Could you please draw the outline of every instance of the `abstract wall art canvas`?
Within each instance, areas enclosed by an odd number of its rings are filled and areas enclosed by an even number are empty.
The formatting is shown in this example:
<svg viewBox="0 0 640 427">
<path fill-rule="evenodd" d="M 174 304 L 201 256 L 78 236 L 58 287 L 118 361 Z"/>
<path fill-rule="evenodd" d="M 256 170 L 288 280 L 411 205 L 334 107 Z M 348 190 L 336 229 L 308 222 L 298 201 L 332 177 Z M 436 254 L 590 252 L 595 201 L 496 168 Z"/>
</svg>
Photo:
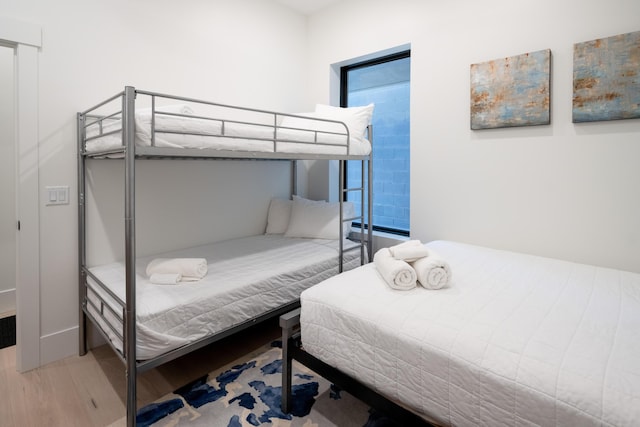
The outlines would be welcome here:
<svg viewBox="0 0 640 427">
<path fill-rule="evenodd" d="M 573 81 L 573 123 L 584 122 L 640 118 L 640 31 L 574 44 Z"/>
<path fill-rule="evenodd" d="M 471 65 L 471 129 L 475 130 L 508 127 L 541 125 L 550 124 L 550 77 L 551 51 L 548 49 Z"/>
</svg>

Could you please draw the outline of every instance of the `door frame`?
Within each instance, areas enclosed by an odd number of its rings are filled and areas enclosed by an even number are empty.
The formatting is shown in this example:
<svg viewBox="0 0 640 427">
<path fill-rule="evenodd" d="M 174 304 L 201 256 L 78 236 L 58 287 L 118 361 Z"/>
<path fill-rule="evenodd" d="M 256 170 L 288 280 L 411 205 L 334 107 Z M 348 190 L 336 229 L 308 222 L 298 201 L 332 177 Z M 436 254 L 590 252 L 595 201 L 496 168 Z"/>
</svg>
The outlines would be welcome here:
<svg viewBox="0 0 640 427">
<path fill-rule="evenodd" d="M 18 220 L 16 239 L 16 367 L 19 372 L 24 372 L 40 366 L 40 280 L 39 207 L 38 96 L 38 61 L 39 51 L 42 45 L 42 32 L 40 26 L 7 18 L 0 17 L 0 43 L 13 48 L 15 53 L 14 95 L 16 164 L 16 216 Z"/>
</svg>

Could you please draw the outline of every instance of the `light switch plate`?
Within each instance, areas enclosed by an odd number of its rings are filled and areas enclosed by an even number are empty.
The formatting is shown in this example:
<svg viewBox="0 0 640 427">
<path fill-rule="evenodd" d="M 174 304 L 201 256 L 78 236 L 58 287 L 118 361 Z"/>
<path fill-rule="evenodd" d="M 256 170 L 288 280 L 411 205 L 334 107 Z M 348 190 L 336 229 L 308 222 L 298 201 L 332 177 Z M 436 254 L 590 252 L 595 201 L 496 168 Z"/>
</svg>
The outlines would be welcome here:
<svg viewBox="0 0 640 427">
<path fill-rule="evenodd" d="M 69 186 L 45 186 L 45 203 L 47 206 L 54 205 L 64 205 L 69 204 Z"/>
</svg>

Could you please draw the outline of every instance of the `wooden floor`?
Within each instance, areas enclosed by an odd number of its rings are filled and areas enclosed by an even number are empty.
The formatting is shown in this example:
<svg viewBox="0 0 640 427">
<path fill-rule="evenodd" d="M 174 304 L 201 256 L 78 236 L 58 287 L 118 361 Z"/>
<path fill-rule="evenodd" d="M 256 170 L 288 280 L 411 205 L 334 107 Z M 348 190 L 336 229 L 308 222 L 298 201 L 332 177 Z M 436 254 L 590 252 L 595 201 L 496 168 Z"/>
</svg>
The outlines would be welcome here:
<svg viewBox="0 0 640 427">
<path fill-rule="evenodd" d="M 15 372 L 15 346 L 0 350 L 0 423 L 3 427 L 48 426 L 54 427 L 61 426 L 120 426 L 126 410 L 126 383 L 123 364 L 106 344 L 93 350 L 83 357 L 73 356 L 22 374 Z M 225 365 L 253 351 L 279 337 L 278 319 L 274 319 L 142 374 L 138 378 L 138 408 L 164 396 L 177 388 L 209 372 Z"/>
</svg>

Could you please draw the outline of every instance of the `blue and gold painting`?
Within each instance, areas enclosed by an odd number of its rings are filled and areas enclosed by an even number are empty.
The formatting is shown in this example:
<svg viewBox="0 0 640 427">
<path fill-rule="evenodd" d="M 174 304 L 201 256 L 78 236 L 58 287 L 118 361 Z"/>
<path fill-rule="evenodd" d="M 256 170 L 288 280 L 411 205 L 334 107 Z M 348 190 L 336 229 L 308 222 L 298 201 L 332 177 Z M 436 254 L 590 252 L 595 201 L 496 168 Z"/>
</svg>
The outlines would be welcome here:
<svg viewBox="0 0 640 427">
<path fill-rule="evenodd" d="M 550 123 L 550 73 L 551 51 L 547 49 L 471 65 L 471 129 L 475 130 L 508 127 L 544 125 Z"/>
<path fill-rule="evenodd" d="M 640 31 L 574 44 L 573 83 L 573 123 L 640 118 Z"/>
</svg>

